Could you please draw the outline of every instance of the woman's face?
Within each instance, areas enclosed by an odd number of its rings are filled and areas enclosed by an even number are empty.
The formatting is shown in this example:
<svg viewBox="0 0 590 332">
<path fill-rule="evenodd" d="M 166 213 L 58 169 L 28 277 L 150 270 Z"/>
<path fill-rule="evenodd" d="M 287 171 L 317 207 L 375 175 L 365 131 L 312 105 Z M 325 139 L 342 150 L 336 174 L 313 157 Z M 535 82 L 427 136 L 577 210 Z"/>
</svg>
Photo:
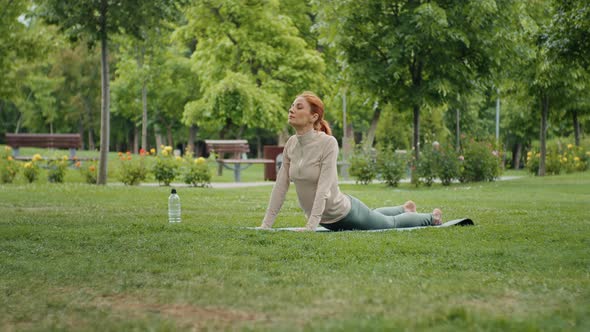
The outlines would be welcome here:
<svg viewBox="0 0 590 332">
<path fill-rule="evenodd" d="M 312 114 L 310 106 L 306 99 L 303 97 L 297 97 L 294 101 L 289 110 L 288 122 L 291 126 L 296 127 L 304 127 L 308 125 L 312 125 L 318 118 L 318 114 Z"/>
</svg>

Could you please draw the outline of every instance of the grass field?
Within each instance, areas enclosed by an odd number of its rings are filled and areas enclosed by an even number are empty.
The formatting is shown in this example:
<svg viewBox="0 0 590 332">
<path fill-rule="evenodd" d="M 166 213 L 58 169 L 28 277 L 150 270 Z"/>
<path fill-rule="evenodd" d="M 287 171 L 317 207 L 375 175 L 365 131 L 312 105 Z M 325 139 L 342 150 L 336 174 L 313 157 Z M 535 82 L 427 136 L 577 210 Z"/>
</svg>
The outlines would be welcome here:
<svg viewBox="0 0 590 332">
<path fill-rule="evenodd" d="M 590 330 L 590 172 L 542 178 L 525 176 L 519 180 L 415 189 L 406 183 L 396 190 L 380 185 L 340 185 L 341 191 L 354 195 L 371 207 L 394 205 L 413 198 L 420 212 L 442 207 L 446 220 L 465 216 L 473 218 L 477 226 L 395 232 L 294 233 L 245 230 L 240 227 L 260 225 L 272 187 L 234 189 L 179 188 L 183 206 L 183 223 L 171 225 L 166 220 L 167 187 L 92 186 L 80 183 L 26 185 L 21 183 L 0 185 L 0 331 L 23 330 L 221 330 L 444 330 Z M 275 227 L 302 226 L 306 223 L 292 184 Z"/>
</svg>

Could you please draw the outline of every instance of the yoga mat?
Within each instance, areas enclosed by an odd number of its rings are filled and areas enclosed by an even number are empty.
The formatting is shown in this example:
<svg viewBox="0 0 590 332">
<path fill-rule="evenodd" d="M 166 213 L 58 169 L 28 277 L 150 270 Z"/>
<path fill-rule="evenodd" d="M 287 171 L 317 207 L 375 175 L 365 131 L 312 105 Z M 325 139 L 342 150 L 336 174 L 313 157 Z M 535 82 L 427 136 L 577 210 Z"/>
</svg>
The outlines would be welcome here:
<svg viewBox="0 0 590 332">
<path fill-rule="evenodd" d="M 471 219 L 467 218 L 457 219 L 448 221 L 440 225 L 432 226 L 421 226 L 417 227 L 397 228 L 386 229 L 370 230 L 355 230 L 353 231 L 368 232 L 379 232 L 395 230 L 398 231 L 403 231 L 419 229 L 424 228 L 438 228 L 454 226 L 471 226 L 475 224 Z M 258 227 L 245 227 L 248 229 L 268 231 L 297 231 L 301 227 L 296 227 L 274 228 L 266 229 Z M 332 232 L 332 231 L 321 226 L 318 226 L 315 231 L 318 232 Z M 341 230 L 337 232 L 342 232 Z"/>
</svg>

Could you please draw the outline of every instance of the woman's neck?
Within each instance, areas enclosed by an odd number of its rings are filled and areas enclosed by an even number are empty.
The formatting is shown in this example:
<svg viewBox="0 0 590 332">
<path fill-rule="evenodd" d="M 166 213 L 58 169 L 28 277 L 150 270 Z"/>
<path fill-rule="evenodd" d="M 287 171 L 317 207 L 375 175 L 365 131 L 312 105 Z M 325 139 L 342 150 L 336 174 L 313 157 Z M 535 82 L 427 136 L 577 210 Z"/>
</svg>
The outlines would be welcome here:
<svg viewBox="0 0 590 332">
<path fill-rule="evenodd" d="M 307 127 L 296 128 L 296 134 L 299 135 L 303 135 L 307 133 L 308 133 L 314 129 L 313 126 L 305 126 Z"/>
</svg>

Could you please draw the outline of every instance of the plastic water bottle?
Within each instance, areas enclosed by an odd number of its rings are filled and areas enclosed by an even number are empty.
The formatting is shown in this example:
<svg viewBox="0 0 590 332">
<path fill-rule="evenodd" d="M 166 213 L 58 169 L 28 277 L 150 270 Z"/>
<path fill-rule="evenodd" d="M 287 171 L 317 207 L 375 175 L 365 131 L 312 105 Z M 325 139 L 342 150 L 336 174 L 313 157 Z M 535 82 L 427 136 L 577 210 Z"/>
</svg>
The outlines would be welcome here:
<svg viewBox="0 0 590 332">
<path fill-rule="evenodd" d="M 168 201 L 168 210 L 169 222 L 172 223 L 176 223 L 181 222 L 181 205 L 179 196 L 177 194 L 176 189 L 172 189 Z"/>
</svg>

